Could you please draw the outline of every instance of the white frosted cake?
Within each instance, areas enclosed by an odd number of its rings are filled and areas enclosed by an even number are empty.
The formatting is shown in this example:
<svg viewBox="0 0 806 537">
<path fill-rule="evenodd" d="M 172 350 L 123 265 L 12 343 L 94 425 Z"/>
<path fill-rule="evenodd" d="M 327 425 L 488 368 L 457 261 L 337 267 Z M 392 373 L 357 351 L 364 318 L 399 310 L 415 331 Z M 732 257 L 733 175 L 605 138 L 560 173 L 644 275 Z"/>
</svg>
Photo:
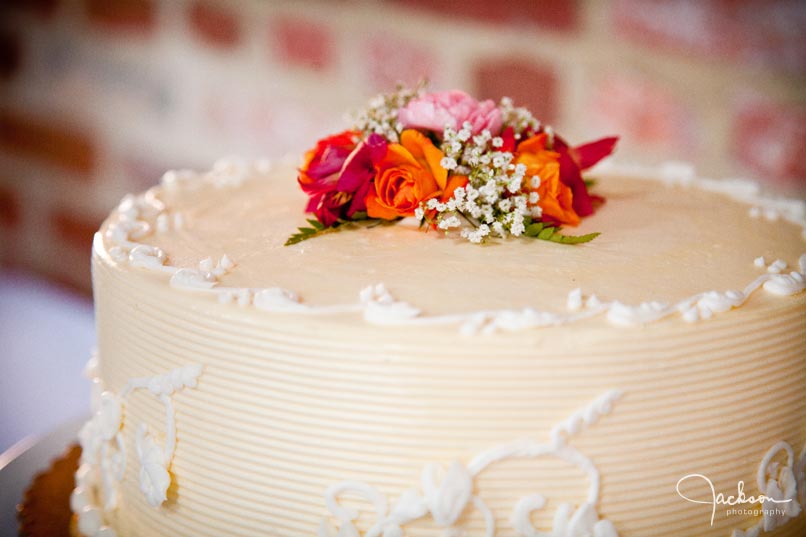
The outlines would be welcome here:
<svg viewBox="0 0 806 537">
<path fill-rule="evenodd" d="M 338 217 L 339 226 L 319 222 L 286 247 L 285 242 L 305 220 L 306 193 L 297 188 L 295 168 L 228 160 L 207 173 L 169 172 L 158 187 L 123 200 L 96 236 L 92 255 L 99 352 L 87 369 L 94 382 L 95 414 L 81 432 L 82 462 L 71 501 L 80 534 L 90 536 L 551 536 L 801 536 L 806 534 L 806 267 L 803 204 L 764 199 L 751 184 L 698 179 L 683 165 L 654 170 L 598 168 L 595 192 L 607 201 L 572 229 L 576 237 L 600 235 L 576 245 L 537 239 L 527 232 L 540 215 L 534 209 L 520 236 L 477 235 L 438 224 L 452 216 L 421 200 L 408 218 L 377 216 L 404 202 L 367 206 L 368 220 Z"/>
</svg>

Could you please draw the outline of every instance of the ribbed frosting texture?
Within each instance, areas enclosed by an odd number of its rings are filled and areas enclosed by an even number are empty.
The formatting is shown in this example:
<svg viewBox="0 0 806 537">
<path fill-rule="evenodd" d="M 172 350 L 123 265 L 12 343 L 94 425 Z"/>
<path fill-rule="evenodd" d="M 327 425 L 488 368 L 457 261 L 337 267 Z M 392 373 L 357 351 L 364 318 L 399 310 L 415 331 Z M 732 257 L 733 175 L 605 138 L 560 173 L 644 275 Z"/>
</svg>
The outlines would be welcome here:
<svg viewBox="0 0 806 537">
<path fill-rule="evenodd" d="M 597 188 L 608 203 L 573 232 L 603 232 L 594 242 L 576 248 L 519 238 L 478 246 L 449 235 L 425 234 L 409 223 L 333 233 L 285 248 L 283 242 L 303 220 L 304 197 L 295 187 L 291 169 L 252 177 L 246 167 L 226 164 L 205 175 L 169 174 L 161 187 L 122 202 L 96 237 L 93 256 L 100 376 L 106 389 L 120 395 L 132 379 L 140 379 L 140 388 L 125 395 L 121 433 L 128 459 L 116 508 L 102 515 L 121 537 L 220 536 L 315 536 L 323 519 L 333 522 L 325 499 L 328 487 L 347 481 L 373 486 L 393 505 L 409 488 L 421 489 L 422 469 L 432 464 L 468 466 L 480 453 L 524 439 L 549 445 L 553 428 L 604 394 L 622 393 L 609 410 L 589 418 L 565 441 L 591 461 L 588 470 L 555 457 L 507 457 L 486 467 L 473 479 L 473 493 L 491 510 L 499 537 L 517 535 L 510 519 L 520 499 L 540 493 L 548 503 L 530 517 L 533 525 L 548 533 L 559 505 L 581 506 L 592 489 L 599 518 L 611 522 L 621 537 L 725 537 L 758 524 L 760 504 L 741 504 L 737 515 L 718 505 L 711 525 L 711 505 L 686 501 L 675 491 L 678 480 L 694 473 L 709 477 L 715 493 L 760 495 L 755 476 L 766 453 L 782 441 L 799 457 L 806 444 L 806 314 L 804 229 L 785 220 L 787 203 L 749 205 L 712 191 L 728 187 L 689 179 L 670 185 L 621 177 L 603 178 Z M 135 433 L 144 423 L 152 446 L 165 442 L 167 409 L 174 409 L 176 436 L 166 503 L 153 508 L 142 492 Z M 196 364 L 203 366 L 196 387 L 148 386 L 144 379 Z M 470 501 L 456 523 L 470 537 L 486 535 L 482 511 Z M 364 533 L 375 521 L 373 505 L 345 492 L 339 503 L 362 512 L 354 524 Z M 403 525 L 407 537 L 445 536 L 430 515 Z M 689 481 L 680 490 L 691 499 L 711 500 L 705 481 Z M 769 535 L 805 536 L 806 514 Z M 110 420 L 109 411 L 94 422 L 96 436 Z M 412 318 L 382 316 L 415 310 Z M 780 453 L 773 462 L 788 463 Z"/>
<path fill-rule="evenodd" d="M 710 506 L 686 502 L 674 491 L 678 479 L 693 472 L 708 475 L 717 490 L 734 495 L 740 479 L 753 494 L 757 467 L 767 450 L 778 441 L 790 442 L 798 455 L 806 443 L 806 295 L 782 298 L 755 294 L 744 308 L 692 325 L 675 319 L 636 328 L 613 328 L 601 319 L 545 330 L 466 336 L 446 327 L 379 327 L 364 323 L 358 315 L 329 316 L 267 313 L 168 288 L 165 276 L 117 265 L 97 243 L 93 260 L 101 375 L 109 390 L 120 391 L 130 378 L 155 375 L 196 362 L 205 365 L 197 387 L 174 395 L 177 438 L 168 502 L 158 509 L 148 505 L 139 489 L 136 458 L 130 455 L 114 525 L 121 536 L 313 536 L 326 513 L 324 490 L 343 480 L 365 481 L 394 500 L 407 489 L 419 486 L 421 469 L 428 463 L 466 462 L 488 448 L 523 438 L 547 441 L 550 429 L 580 407 L 611 388 L 624 392 L 609 414 L 568 441 L 594 462 L 602 477 L 599 514 L 613 522 L 622 537 L 671 536 L 726 536 L 757 521 L 753 516 L 727 516 L 720 506 L 710 527 Z M 499 536 L 516 535 L 507 521 L 519 497 L 540 492 L 550 501 L 533 519 L 536 526 L 548 532 L 555 507 L 562 501 L 581 504 L 588 488 L 587 476 L 567 463 L 550 458 L 510 459 L 491 466 L 475 480 L 475 491 L 495 513 Z M 145 423 L 160 436 L 164 430 L 165 411 L 157 399 L 137 391 L 126 402 L 123 432 L 128 453 L 134 454 L 135 424 Z M 484 535 L 480 513 L 469 508 L 461 520 L 469 536 Z M 406 536 L 443 535 L 429 520 L 406 525 Z M 806 535 L 806 517 L 800 516 L 772 535 Z M 357 523 L 365 531 L 373 518 L 364 514 Z M 346 502 L 370 513 L 371 505 Z"/>
</svg>

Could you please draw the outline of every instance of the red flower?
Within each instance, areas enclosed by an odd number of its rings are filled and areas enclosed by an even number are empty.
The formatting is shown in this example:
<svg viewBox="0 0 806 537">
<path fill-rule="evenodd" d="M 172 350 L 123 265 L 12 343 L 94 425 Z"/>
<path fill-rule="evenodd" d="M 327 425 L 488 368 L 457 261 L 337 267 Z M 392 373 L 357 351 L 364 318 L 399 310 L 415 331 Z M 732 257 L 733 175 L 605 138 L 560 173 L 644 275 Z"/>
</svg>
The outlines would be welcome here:
<svg viewBox="0 0 806 537">
<path fill-rule="evenodd" d="M 385 154 L 386 142 L 382 137 L 376 134 L 370 135 L 366 141 L 358 143 L 360 132 L 354 131 L 346 131 L 320 140 L 314 148 L 306 153 L 304 163 L 299 172 L 298 180 L 301 187 L 309 196 L 306 212 L 314 213 L 319 221 L 328 228 L 341 218 L 352 218 L 356 212 L 366 210 L 365 200 L 370 183 L 374 175 L 374 162 Z"/>
<path fill-rule="evenodd" d="M 374 133 L 358 145 L 345 162 L 337 183 L 337 189 L 341 192 L 347 192 L 352 193 L 352 200 L 346 214 L 347 218 L 352 218 L 356 212 L 367 210 L 366 199 L 370 184 L 376 173 L 376 165 L 386 154 L 387 142 L 381 135 Z"/>
<path fill-rule="evenodd" d="M 321 192 L 310 197 L 306 211 L 315 214 L 317 220 L 327 227 L 331 226 L 344 216 L 344 206 L 350 202 L 350 195 L 335 190 L 327 192 Z"/>
<path fill-rule="evenodd" d="M 500 151 L 505 152 L 515 153 L 518 144 L 518 140 L 516 140 L 514 131 L 513 127 L 510 126 L 505 128 L 502 132 L 500 136 L 502 139 L 502 145 L 499 149 Z"/>
<path fill-rule="evenodd" d="M 571 189 L 573 210 L 580 217 L 590 216 L 594 211 L 594 204 L 604 202 L 604 197 L 590 195 L 581 173 L 612 153 L 619 137 L 607 137 L 575 147 L 570 147 L 563 138 L 555 134 L 553 138 L 552 150 L 559 154 L 560 181 Z M 517 152 L 522 140 L 516 140 L 510 126 L 501 133 L 504 144 L 501 151 Z M 520 134 L 523 141 L 527 140 L 536 135 L 544 133 L 544 129 L 540 128 L 537 132 L 526 131 Z"/>
<path fill-rule="evenodd" d="M 605 157 L 612 153 L 619 137 L 607 137 L 572 148 L 559 136 L 555 136 L 553 150 L 559 153 L 560 175 L 561 181 L 570 188 L 573 194 L 573 209 L 581 218 L 594 213 L 594 201 L 604 201 L 601 197 L 589 195 L 581 172 L 591 167 Z"/>
<path fill-rule="evenodd" d="M 305 154 L 304 163 L 299 172 L 298 180 L 301 187 L 307 194 L 312 195 L 334 190 L 338 179 L 338 175 L 348 157 L 356 146 L 360 136 L 358 131 L 344 131 L 338 134 L 324 138 L 318 141 L 316 147 Z"/>
</svg>

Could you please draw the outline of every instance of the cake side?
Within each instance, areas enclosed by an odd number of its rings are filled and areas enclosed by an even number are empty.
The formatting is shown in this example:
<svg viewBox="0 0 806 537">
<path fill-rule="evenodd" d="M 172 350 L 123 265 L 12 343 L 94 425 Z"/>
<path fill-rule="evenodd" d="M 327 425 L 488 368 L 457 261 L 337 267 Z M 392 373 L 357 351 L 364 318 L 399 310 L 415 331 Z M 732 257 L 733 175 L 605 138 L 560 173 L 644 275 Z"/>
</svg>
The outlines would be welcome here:
<svg viewBox="0 0 806 537">
<path fill-rule="evenodd" d="M 176 443 L 167 502 L 155 509 L 142 492 L 137 459 L 132 456 L 120 485 L 120 502 L 111 520 L 122 535 L 312 535 L 329 514 L 324 497 L 328 488 L 350 480 L 378 489 L 393 506 L 407 489 L 420 486 L 422 469 L 433 463 L 470 466 L 475 456 L 525 438 L 551 445 L 551 430 L 579 409 L 614 389 L 622 394 L 609 411 L 567 441 L 592 462 L 601 477 L 598 517 L 613 523 L 620 535 L 696 535 L 728 535 L 733 528 L 751 527 L 753 517 L 717 516 L 711 528 L 704 506 L 684 501 L 674 491 L 675 482 L 689 473 L 705 473 L 719 490 L 731 493 L 740 479 L 751 486 L 763 455 L 780 440 L 790 444 L 798 456 L 806 441 L 802 419 L 805 409 L 804 295 L 782 299 L 761 293 L 743 308 L 703 323 L 663 322 L 633 330 L 570 326 L 468 337 L 439 327 L 396 328 L 371 326 L 360 319 L 257 312 L 186 293 L 166 292 L 164 276 L 124 270 L 96 250 L 95 265 L 99 314 L 99 374 L 108 390 L 119 394 L 133 378 L 149 377 L 196 363 L 205 365 L 197 387 L 174 395 Z M 497 535 L 518 535 L 507 522 L 520 499 L 540 493 L 550 501 L 532 517 L 538 528 L 549 528 L 558 504 L 564 501 L 577 508 L 587 500 L 591 484 L 585 471 L 551 456 L 532 458 L 509 457 L 488 467 L 474 479 L 473 493 L 484 501 L 496 520 Z M 136 425 L 144 422 L 159 440 L 165 428 L 164 408 L 152 394 L 141 393 L 127 399 L 123 432 L 126 453 L 136 454 Z M 472 535 L 482 535 L 487 527 L 479 510 L 469 506 L 456 522 Z M 367 532 L 375 521 L 371 502 L 351 502 L 347 494 L 340 504 L 362 509 L 356 526 Z M 439 535 L 434 519 L 424 516 L 404 526 L 407 535 Z M 797 535 L 803 528 L 803 517 L 786 524 L 779 535 Z"/>
</svg>

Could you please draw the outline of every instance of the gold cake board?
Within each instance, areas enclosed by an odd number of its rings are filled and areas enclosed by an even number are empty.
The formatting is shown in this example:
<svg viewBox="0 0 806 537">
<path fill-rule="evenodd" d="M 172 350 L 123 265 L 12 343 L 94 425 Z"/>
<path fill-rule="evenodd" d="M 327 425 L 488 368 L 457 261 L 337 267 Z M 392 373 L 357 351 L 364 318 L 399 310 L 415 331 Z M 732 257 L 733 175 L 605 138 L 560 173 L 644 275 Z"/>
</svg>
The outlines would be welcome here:
<svg viewBox="0 0 806 537">
<path fill-rule="evenodd" d="M 74 475 L 77 469 L 81 448 L 74 443 L 63 454 L 52 462 L 49 468 L 37 474 L 25 492 L 21 502 L 17 507 L 17 516 L 19 523 L 19 537 L 72 537 L 76 535 L 74 518 L 70 508 L 70 496 L 75 484 Z"/>
</svg>

